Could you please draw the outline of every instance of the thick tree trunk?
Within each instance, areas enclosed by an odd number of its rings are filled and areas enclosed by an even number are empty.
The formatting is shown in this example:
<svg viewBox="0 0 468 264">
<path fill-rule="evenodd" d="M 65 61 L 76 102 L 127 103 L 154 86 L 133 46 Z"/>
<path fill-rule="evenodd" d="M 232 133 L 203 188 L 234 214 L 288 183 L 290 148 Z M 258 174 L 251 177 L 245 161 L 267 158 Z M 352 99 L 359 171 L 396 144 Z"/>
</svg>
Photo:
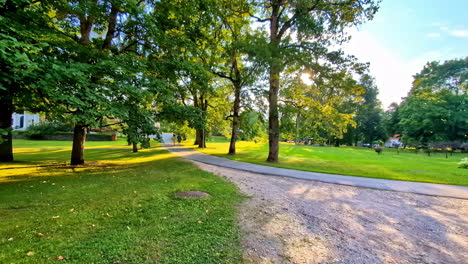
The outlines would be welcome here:
<svg viewBox="0 0 468 264">
<path fill-rule="evenodd" d="M 235 85 L 235 98 L 233 108 L 233 114 L 232 129 L 230 145 L 228 154 L 231 155 L 235 155 L 236 153 L 236 146 L 237 134 L 239 126 L 239 119 L 240 103 L 240 99 L 241 85 Z"/>
<path fill-rule="evenodd" d="M 278 102 L 278 96 L 280 84 L 280 74 L 281 70 L 280 61 L 278 57 L 278 49 L 281 38 L 279 34 L 279 25 L 280 3 L 279 1 L 275 1 L 272 5 L 272 14 L 270 20 L 270 51 L 272 55 L 272 59 L 269 65 L 269 95 L 268 99 L 269 103 L 269 152 L 267 162 L 276 163 L 278 162 L 279 150 L 279 125 Z"/>
<path fill-rule="evenodd" d="M 269 80 L 270 84 L 269 95 L 269 132 L 269 152 L 267 162 L 276 163 L 278 162 L 279 150 L 279 122 L 278 103 L 279 81 L 280 68 L 276 65 L 272 65 L 270 69 L 270 75 Z"/>
<path fill-rule="evenodd" d="M 84 164 L 84 148 L 87 130 L 85 125 L 77 124 L 74 127 L 73 144 L 71 156 L 71 165 L 80 165 Z"/>
<path fill-rule="evenodd" d="M 0 134 L 1 139 L 0 142 L 0 162 L 12 162 L 13 160 L 12 135 L 11 120 L 13 112 L 13 108 L 12 97 L 8 93 L 8 91 L 4 90 L 0 90 L 0 104 L 3 108 L 0 114 L 0 129 L 7 134 Z"/>
<path fill-rule="evenodd" d="M 131 144 L 133 145 L 133 152 L 138 152 L 138 148 L 136 143 Z"/>
<path fill-rule="evenodd" d="M 206 140 L 205 131 L 202 129 L 197 129 L 196 132 L 196 141 L 198 145 L 198 148 L 206 148 Z"/>
</svg>

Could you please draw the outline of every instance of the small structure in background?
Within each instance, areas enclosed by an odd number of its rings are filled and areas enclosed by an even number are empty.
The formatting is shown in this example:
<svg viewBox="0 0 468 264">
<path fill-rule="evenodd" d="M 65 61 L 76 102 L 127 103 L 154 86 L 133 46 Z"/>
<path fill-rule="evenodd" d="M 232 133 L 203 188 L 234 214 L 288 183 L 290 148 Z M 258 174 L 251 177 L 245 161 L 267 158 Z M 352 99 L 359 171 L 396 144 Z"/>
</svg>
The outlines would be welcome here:
<svg viewBox="0 0 468 264">
<path fill-rule="evenodd" d="M 39 114 L 36 114 L 25 112 L 21 113 L 13 113 L 12 118 L 12 127 L 14 130 L 18 130 L 22 131 L 26 130 L 29 126 L 36 124 L 37 124 L 41 121 L 40 118 Z"/>
<path fill-rule="evenodd" d="M 385 142 L 384 146 L 386 147 L 395 148 L 402 147 L 405 145 L 401 142 L 400 141 L 400 135 L 398 134 L 391 137 Z"/>
</svg>

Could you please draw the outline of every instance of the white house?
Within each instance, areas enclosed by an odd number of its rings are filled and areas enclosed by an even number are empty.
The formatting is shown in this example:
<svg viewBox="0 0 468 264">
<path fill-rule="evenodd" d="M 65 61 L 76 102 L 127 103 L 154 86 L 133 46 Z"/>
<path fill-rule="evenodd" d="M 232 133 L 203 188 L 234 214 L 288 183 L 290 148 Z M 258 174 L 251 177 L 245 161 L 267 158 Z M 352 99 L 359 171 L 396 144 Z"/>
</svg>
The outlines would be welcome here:
<svg viewBox="0 0 468 264">
<path fill-rule="evenodd" d="M 401 136 L 399 135 L 395 135 L 387 140 L 384 145 L 386 146 L 384 147 L 389 147 L 394 148 L 399 147 L 403 147 L 404 144 L 401 142 L 400 141 L 399 137 Z"/>
<path fill-rule="evenodd" d="M 36 124 L 40 122 L 40 119 L 39 114 L 34 114 L 26 112 L 22 112 L 24 113 L 14 113 L 12 116 L 12 128 L 15 130 L 24 130 L 31 125 Z"/>
</svg>

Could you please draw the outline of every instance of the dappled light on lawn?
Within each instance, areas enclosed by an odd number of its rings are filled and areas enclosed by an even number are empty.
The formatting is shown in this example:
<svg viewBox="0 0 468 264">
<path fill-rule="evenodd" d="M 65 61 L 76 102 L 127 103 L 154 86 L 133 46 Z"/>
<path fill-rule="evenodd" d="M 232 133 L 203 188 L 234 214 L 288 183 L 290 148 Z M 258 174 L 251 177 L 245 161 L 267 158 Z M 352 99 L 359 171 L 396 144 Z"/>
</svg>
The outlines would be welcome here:
<svg viewBox="0 0 468 264">
<path fill-rule="evenodd" d="M 85 151 L 85 155 L 88 161 L 84 165 L 72 166 L 67 162 L 70 154 L 70 150 L 56 149 L 18 148 L 14 151 L 17 158 L 16 162 L 4 164 L 0 164 L 0 182 L 10 182 L 30 180 L 35 177 L 51 177 L 63 175 L 63 173 L 69 173 L 107 169 L 118 168 L 122 166 L 129 166 L 161 160 L 173 158 L 176 157 L 169 153 L 161 151 L 160 149 L 143 149 L 136 153 L 131 152 L 128 148 L 124 150 L 118 149 L 89 149 Z"/>
<path fill-rule="evenodd" d="M 190 163 L 182 160 L 162 149 L 144 149 L 135 154 L 129 149 L 86 149 L 86 164 L 81 166 L 70 166 L 68 162 L 70 150 L 34 149 L 20 149 L 16 154 L 19 162 L 2 165 L 0 169 L 0 213 L 2 220 L 0 227 L 0 242 L 1 246 L 0 263 L 47 263 L 53 261 L 78 263 L 239 263 L 241 258 L 239 247 L 239 235 L 235 221 L 235 207 L 241 198 L 233 185 L 214 175 L 200 170 Z M 209 194 L 209 199 L 191 199 L 177 198 L 174 194 L 182 190 L 198 191 Z M 57 158 L 64 162 L 42 162 L 50 158 Z"/>
</svg>

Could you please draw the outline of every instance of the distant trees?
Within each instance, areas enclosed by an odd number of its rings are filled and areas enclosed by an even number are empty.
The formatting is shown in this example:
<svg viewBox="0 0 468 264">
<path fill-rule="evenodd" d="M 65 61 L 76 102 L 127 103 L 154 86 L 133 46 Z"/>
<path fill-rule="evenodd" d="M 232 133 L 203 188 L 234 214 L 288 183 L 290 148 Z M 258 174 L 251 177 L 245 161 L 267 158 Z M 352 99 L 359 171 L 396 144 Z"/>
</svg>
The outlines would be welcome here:
<svg viewBox="0 0 468 264">
<path fill-rule="evenodd" d="M 408 96 L 402 103 L 398 109 L 398 124 L 401 128 L 402 135 L 405 141 L 422 144 L 426 144 L 430 142 L 447 141 L 466 141 L 468 138 L 468 97 L 467 93 L 468 83 L 468 56 L 467 58 L 447 61 L 443 63 L 433 62 L 426 64 L 422 71 L 414 76 L 413 86 Z"/>
<path fill-rule="evenodd" d="M 355 109 L 355 115 L 353 119 L 356 123 L 356 127 L 350 127 L 346 137 L 346 142 L 349 144 L 356 144 L 360 142 L 372 144 L 373 141 L 385 141 L 387 135 L 385 127 L 383 122 L 384 114 L 380 101 L 377 99 L 378 91 L 374 78 L 366 74 L 361 77 L 360 85 L 363 89 L 363 92 L 360 96 L 361 100 L 354 105 Z"/>
<path fill-rule="evenodd" d="M 361 65 L 352 63 L 349 68 L 341 66 L 337 68 L 331 67 L 317 66 L 309 69 L 311 75 L 307 84 L 301 80 L 300 75 L 301 71 L 295 72 L 295 76 L 287 82 L 283 82 L 283 88 L 280 94 L 279 100 L 281 135 L 284 139 L 292 140 L 299 142 L 304 138 L 314 138 L 314 142 L 320 142 L 335 143 L 341 139 L 348 129 L 348 126 L 355 126 L 355 122 L 353 119 L 354 108 L 350 109 L 348 105 L 356 103 L 362 92 L 362 87 L 352 77 L 353 70 L 360 72 L 366 68 Z"/>
</svg>

